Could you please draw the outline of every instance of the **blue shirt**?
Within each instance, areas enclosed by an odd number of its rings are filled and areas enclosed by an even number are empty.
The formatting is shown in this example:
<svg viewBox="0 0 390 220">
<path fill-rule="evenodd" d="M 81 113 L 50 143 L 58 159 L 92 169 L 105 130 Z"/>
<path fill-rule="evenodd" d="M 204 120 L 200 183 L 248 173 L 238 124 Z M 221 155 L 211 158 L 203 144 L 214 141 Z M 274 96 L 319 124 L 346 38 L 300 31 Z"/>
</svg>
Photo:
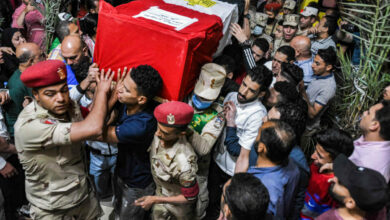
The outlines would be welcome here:
<svg viewBox="0 0 390 220">
<path fill-rule="evenodd" d="M 157 127 L 157 122 L 152 114 L 144 111 L 131 115 L 127 115 L 126 110 L 126 106 L 122 105 L 119 120 L 116 127 L 116 135 L 119 141 L 118 146 L 118 152 L 116 170 L 117 174 L 129 187 L 138 188 L 145 188 L 153 181 L 150 168 L 149 155 L 147 151 L 153 139 L 153 137 Z"/>
<path fill-rule="evenodd" d="M 313 77 L 313 70 L 312 68 L 313 58 L 308 58 L 310 59 L 300 61 L 296 61 L 295 64 L 303 70 L 303 74 L 304 74 L 303 78 L 304 84 L 306 87 L 312 81 Z"/>
<path fill-rule="evenodd" d="M 70 90 L 73 86 L 75 86 L 79 84 L 72 69 L 70 65 L 66 64 L 67 76 L 67 82 Z"/>
<path fill-rule="evenodd" d="M 287 166 L 283 166 L 279 165 L 272 167 L 249 167 L 248 173 L 252 174 L 259 179 L 260 179 L 267 189 L 270 197 L 270 201 L 267 212 L 274 215 L 276 219 L 286 219 L 290 216 L 293 205 L 296 192 L 299 181 L 299 172 L 298 168 L 292 160 L 290 159 Z"/>
</svg>

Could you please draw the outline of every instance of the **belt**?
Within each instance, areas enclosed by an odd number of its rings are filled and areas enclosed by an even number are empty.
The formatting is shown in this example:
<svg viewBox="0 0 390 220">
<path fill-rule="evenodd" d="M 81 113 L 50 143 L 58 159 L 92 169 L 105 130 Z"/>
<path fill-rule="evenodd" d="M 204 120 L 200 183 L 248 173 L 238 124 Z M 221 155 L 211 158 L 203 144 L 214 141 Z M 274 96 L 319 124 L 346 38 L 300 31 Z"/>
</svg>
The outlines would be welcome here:
<svg viewBox="0 0 390 220">
<path fill-rule="evenodd" d="M 94 154 L 106 157 L 116 156 L 118 154 L 104 154 L 99 150 L 95 149 L 91 147 L 89 147 L 91 153 L 92 152 Z"/>
</svg>

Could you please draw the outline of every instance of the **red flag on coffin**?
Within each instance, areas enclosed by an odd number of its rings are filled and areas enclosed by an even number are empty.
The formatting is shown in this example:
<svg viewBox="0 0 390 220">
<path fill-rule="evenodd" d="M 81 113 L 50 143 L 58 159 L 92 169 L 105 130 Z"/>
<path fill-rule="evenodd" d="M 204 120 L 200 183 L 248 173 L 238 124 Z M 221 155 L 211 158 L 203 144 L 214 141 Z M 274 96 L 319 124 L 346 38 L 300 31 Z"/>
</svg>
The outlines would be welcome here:
<svg viewBox="0 0 390 220">
<path fill-rule="evenodd" d="M 160 96 L 169 100 L 182 100 L 193 88 L 200 71 L 201 66 L 212 59 L 212 55 L 218 47 L 218 43 L 222 36 L 222 26 L 221 19 L 217 16 L 209 15 L 179 6 L 165 3 L 161 0 L 141 0 L 114 7 L 103 1 L 100 2 L 99 18 L 94 58 L 100 68 L 116 70 L 125 67 L 129 68 L 145 64 L 150 65 L 160 72 L 164 85 L 163 90 Z"/>
</svg>

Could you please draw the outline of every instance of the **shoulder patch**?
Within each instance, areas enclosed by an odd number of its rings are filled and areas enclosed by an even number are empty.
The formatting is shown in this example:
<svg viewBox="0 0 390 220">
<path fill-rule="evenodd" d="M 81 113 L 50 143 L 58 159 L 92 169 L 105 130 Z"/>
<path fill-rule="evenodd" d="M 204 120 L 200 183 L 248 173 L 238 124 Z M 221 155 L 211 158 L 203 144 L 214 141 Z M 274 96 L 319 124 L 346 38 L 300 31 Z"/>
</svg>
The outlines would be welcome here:
<svg viewBox="0 0 390 220">
<path fill-rule="evenodd" d="M 48 124 L 53 125 L 51 124 L 56 124 L 59 122 L 57 120 L 53 119 L 41 119 L 40 122 L 44 124 Z"/>
</svg>

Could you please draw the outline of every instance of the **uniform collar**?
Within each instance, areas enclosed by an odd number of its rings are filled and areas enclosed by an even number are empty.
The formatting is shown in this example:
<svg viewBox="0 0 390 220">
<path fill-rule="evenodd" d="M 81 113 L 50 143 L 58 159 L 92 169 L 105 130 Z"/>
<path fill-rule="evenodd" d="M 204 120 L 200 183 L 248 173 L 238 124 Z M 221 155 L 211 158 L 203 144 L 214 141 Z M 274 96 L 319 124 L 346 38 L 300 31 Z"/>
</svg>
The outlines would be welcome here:
<svg viewBox="0 0 390 220">
<path fill-rule="evenodd" d="M 53 118 L 57 119 L 61 121 L 70 121 L 70 116 L 69 119 L 65 116 L 69 116 L 69 113 L 72 111 L 74 111 L 74 107 L 73 104 L 75 104 L 71 101 L 68 113 L 68 115 L 65 115 L 61 117 L 59 117 L 50 113 L 48 110 L 39 105 L 35 99 L 33 100 L 34 110 L 37 113 L 38 117 L 47 118 Z"/>
</svg>

